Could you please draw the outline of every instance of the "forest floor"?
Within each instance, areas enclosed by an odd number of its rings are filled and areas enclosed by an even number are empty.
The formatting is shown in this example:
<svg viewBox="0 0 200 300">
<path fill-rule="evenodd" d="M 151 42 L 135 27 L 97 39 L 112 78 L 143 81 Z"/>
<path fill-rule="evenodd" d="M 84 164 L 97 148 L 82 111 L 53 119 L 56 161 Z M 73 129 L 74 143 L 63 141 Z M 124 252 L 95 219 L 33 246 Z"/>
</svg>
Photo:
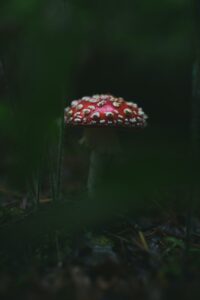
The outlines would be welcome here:
<svg viewBox="0 0 200 300">
<path fill-rule="evenodd" d="M 128 216 L 119 216 L 115 222 L 109 222 L 95 229 L 86 228 L 74 237 L 58 235 L 53 242 L 47 239 L 35 249 L 31 256 L 23 257 L 18 257 L 8 263 L 1 258 L 0 283 L 0 299 L 26 299 L 30 300 L 43 299 L 101 300 L 130 300 L 134 299 L 159 300 L 172 298 L 177 299 L 195 299 L 200 291 L 199 285 L 200 273 L 200 220 L 197 216 L 192 218 L 192 230 L 188 240 L 186 228 L 186 216 L 173 213 L 169 216 L 155 217 L 156 216 L 132 218 Z M 11 201 L 8 206 L 2 206 L 0 210 L 0 225 L 4 226 L 17 216 L 24 214 L 24 210 Z"/>
</svg>

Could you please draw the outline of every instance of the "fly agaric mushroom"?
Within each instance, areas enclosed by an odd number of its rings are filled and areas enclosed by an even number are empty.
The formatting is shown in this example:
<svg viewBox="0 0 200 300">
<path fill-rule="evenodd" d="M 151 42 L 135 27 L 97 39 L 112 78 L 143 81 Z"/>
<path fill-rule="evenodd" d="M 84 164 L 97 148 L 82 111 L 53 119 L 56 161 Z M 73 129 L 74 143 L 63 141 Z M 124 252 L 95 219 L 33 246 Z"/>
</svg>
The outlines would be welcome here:
<svg viewBox="0 0 200 300">
<path fill-rule="evenodd" d="M 64 117 L 66 126 L 79 127 L 84 127 L 84 133 L 83 138 L 81 141 L 91 148 L 90 167 L 88 178 L 88 188 L 89 196 L 93 198 L 96 193 L 96 189 L 100 183 L 105 167 L 105 158 L 110 154 L 116 153 L 120 148 L 116 131 L 115 128 L 142 128 L 146 126 L 146 121 L 147 117 L 143 110 L 134 103 L 132 102 L 127 102 L 122 98 L 117 98 L 111 95 L 94 95 L 91 97 L 84 97 L 79 100 L 74 100 L 69 107 L 65 108 L 65 112 Z"/>
</svg>

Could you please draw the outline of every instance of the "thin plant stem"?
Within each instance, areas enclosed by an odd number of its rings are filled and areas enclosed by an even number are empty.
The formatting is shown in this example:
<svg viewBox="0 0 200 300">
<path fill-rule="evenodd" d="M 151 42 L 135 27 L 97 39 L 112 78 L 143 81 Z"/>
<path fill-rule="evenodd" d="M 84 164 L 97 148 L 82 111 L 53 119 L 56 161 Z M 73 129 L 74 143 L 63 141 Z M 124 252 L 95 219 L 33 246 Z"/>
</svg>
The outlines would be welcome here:
<svg viewBox="0 0 200 300">
<path fill-rule="evenodd" d="M 58 145 L 55 150 L 54 145 L 50 145 L 50 151 L 49 155 L 50 161 L 50 177 L 52 193 L 53 200 L 58 201 L 60 200 L 61 196 L 61 185 L 62 163 L 63 145 L 64 125 L 64 108 L 62 107 L 60 115 L 58 122 L 57 131 L 57 137 L 56 135 L 57 145 Z"/>
<path fill-rule="evenodd" d="M 61 195 L 61 186 L 62 162 L 63 147 L 64 133 L 64 109 L 62 108 L 61 112 L 61 116 L 59 122 L 59 126 L 58 131 L 59 129 L 58 136 L 58 148 L 57 161 L 57 165 L 56 169 L 57 173 L 56 180 L 56 184 L 57 198 L 60 199 Z"/>
</svg>

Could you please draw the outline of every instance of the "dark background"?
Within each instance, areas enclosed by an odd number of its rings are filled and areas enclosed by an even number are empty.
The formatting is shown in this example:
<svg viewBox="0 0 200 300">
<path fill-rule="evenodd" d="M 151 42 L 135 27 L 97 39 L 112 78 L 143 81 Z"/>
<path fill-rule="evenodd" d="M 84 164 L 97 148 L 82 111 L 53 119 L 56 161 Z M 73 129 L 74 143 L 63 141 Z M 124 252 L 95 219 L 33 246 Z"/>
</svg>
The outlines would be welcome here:
<svg viewBox="0 0 200 300">
<path fill-rule="evenodd" d="M 99 1 L 80 1 L 76 0 L 40 1 L 11 0 L 0 2 L 0 97 L 1 181 L 18 190 L 27 192 L 27 180 L 35 170 L 45 152 L 45 142 L 48 136 L 53 136 L 55 122 L 62 114 L 63 108 L 73 100 L 83 96 L 99 93 L 110 93 L 116 96 L 122 96 L 128 101 L 133 101 L 139 104 L 149 116 L 148 126 L 143 132 L 137 133 L 126 131 L 119 132 L 123 151 L 119 160 L 108 173 L 113 179 L 110 184 L 124 202 L 125 197 L 132 202 L 133 192 L 152 202 L 158 192 L 160 201 L 176 203 L 179 208 L 189 192 L 188 187 L 190 180 L 190 126 L 192 115 L 191 105 L 192 93 L 192 70 L 196 52 L 194 11 L 193 2 L 188 0 L 171 0 Z M 71 182 L 81 181 L 84 186 L 86 180 L 89 155 L 88 150 L 81 149 L 78 140 L 82 130 L 65 129 L 64 144 L 64 159 L 63 168 L 68 177 L 63 180 L 68 190 L 67 179 Z M 44 166 L 50 159 L 46 156 Z"/>
</svg>

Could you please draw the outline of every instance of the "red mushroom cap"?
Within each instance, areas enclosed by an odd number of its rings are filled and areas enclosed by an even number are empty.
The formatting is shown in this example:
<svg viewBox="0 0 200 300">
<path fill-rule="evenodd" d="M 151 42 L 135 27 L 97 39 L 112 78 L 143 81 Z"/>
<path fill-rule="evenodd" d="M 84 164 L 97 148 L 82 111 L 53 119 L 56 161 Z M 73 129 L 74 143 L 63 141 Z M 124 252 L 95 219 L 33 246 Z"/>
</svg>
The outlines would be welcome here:
<svg viewBox="0 0 200 300">
<path fill-rule="evenodd" d="M 66 125 L 71 126 L 77 126 L 111 127 L 143 127 L 146 125 L 146 121 L 147 117 L 143 110 L 137 106 L 138 105 L 132 102 L 127 102 L 122 98 L 117 98 L 110 95 L 95 95 L 91 97 L 84 97 L 81 99 L 72 101 L 71 106 L 65 108 L 65 121 Z"/>
</svg>

